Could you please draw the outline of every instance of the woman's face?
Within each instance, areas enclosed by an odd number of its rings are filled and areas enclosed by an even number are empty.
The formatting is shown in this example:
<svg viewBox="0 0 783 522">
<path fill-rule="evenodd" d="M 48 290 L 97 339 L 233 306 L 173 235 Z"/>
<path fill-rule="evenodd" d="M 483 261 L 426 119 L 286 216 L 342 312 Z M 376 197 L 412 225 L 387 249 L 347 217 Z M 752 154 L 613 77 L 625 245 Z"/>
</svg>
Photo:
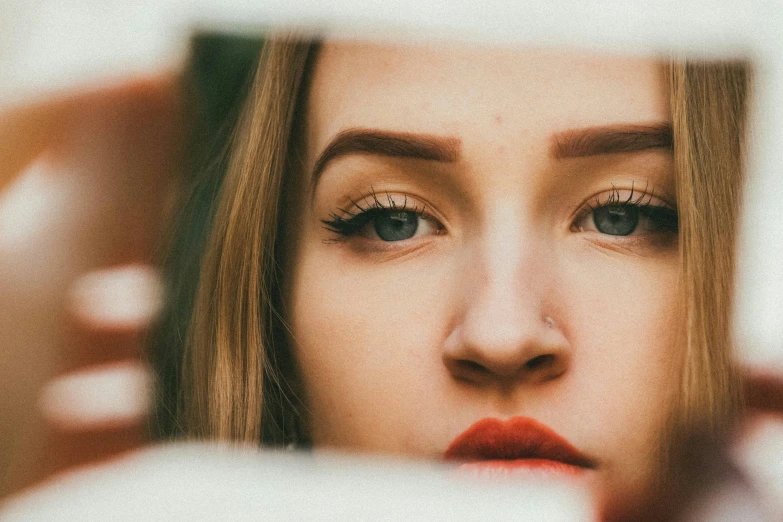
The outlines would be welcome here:
<svg viewBox="0 0 783 522">
<path fill-rule="evenodd" d="M 287 311 L 310 414 L 311 435 L 315 447 L 465 461 L 484 461 L 483 472 L 558 472 L 615 492 L 643 486 L 653 474 L 676 375 L 678 244 L 668 96 L 661 64 L 652 60 L 565 52 L 457 47 L 402 47 L 326 42 L 316 60 L 306 108 L 305 164 L 296 183 L 287 224 L 293 262 L 287 279 Z"/>
</svg>

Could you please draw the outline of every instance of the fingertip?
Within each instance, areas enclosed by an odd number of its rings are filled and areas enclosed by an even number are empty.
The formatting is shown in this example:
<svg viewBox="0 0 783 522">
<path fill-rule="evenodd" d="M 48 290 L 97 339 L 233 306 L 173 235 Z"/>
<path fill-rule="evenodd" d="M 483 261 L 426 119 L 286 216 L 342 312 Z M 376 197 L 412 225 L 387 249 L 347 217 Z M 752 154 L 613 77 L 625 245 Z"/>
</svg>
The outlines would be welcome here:
<svg viewBox="0 0 783 522">
<path fill-rule="evenodd" d="M 121 267 L 105 269 L 90 272 L 80 277 L 72 286 L 69 298 L 69 307 L 73 315 L 83 324 L 99 329 L 137 330 L 145 328 L 153 321 L 163 308 L 164 300 L 163 286 L 158 271 L 146 265 L 131 265 Z"/>
<path fill-rule="evenodd" d="M 57 377 L 45 385 L 40 394 L 38 404 L 44 419 L 56 428 L 71 432 L 121 428 L 136 425 L 145 419 L 151 402 L 152 392 L 152 379 L 150 371 L 139 362 L 133 361 L 126 361 L 118 363 L 91 367 Z"/>
</svg>

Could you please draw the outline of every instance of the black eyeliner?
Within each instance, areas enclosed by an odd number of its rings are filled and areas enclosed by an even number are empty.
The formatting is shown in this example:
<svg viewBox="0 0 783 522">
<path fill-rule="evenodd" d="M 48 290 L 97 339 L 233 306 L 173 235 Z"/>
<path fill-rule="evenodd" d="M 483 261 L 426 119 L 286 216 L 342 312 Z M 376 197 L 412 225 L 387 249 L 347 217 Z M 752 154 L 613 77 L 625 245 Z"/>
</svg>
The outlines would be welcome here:
<svg viewBox="0 0 783 522">
<path fill-rule="evenodd" d="M 636 207 L 641 215 L 657 224 L 663 230 L 677 234 L 679 229 L 678 225 L 679 221 L 678 211 L 667 203 L 653 204 L 652 201 L 655 195 L 646 191 L 648 186 L 634 199 L 635 188 L 633 182 L 627 198 L 621 198 L 620 191 L 613 184 L 610 194 L 604 201 L 599 200 L 599 194 L 584 203 L 582 209 L 578 212 L 574 222 L 578 222 L 588 214 L 602 208 L 610 207 L 615 208 Z"/>
<path fill-rule="evenodd" d="M 343 238 L 355 235 L 363 228 L 371 223 L 380 215 L 385 212 L 412 212 L 424 218 L 424 208 L 408 207 L 408 198 L 406 194 L 401 205 L 396 204 L 389 193 L 385 192 L 388 204 L 382 203 L 375 191 L 371 188 L 370 193 L 362 197 L 359 201 L 370 199 L 369 206 L 363 206 L 360 202 L 349 198 L 351 206 L 347 208 L 339 208 L 329 214 L 329 219 L 322 219 L 321 222 L 326 229 L 337 234 Z"/>
</svg>

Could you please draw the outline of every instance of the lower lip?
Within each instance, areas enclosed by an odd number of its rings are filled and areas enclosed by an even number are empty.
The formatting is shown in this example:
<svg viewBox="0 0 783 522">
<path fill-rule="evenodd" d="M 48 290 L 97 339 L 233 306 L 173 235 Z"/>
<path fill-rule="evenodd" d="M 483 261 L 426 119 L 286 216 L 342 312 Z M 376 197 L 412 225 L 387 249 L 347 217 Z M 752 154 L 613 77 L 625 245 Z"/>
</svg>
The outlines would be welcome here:
<svg viewBox="0 0 783 522">
<path fill-rule="evenodd" d="M 483 477 L 513 478 L 534 477 L 571 477 L 576 478 L 584 475 L 585 469 L 581 467 L 547 459 L 513 459 L 509 460 L 487 460 L 464 463 L 459 466 L 460 471 Z"/>
</svg>

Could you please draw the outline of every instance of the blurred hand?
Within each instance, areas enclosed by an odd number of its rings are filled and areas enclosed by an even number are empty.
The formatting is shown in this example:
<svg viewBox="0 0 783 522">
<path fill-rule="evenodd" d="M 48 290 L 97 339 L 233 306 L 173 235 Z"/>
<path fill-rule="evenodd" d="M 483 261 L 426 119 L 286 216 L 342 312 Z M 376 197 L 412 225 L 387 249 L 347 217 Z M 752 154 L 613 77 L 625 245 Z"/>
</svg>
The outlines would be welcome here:
<svg viewBox="0 0 783 522">
<path fill-rule="evenodd" d="M 607 521 L 657 521 L 661 520 L 700 522 L 741 520 L 745 522 L 783 520 L 783 376 L 769 368 L 746 366 L 744 386 L 747 402 L 746 415 L 733 438 L 723 442 L 695 435 L 682 453 L 681 476 L 676 484 L 661 491 L 655 491 L 643 499 L 620 499 L 605 512 Z"/>
<path fill-rule="evenodd" d="M 3 339 L 0 372 L 0 496 L 39 482 L 61 470 L 104 459 L 142 444 L 145 439 L 145 416 L 151 382 L 142 360 L 144 334 L 161 303 L 160 286 L 154 267 L 179 168 L 182 121 L 174 76 L 140 80 L 0 112 L 0 313 L 0 335 Z"/>
<path fill-rule="evenodd" d="M 750 415 L 731 452 L 739 467 L 745 476 L 758 504 L 769 520 L 783 520 L 783 375 L 766 369 L 752 368 L 748 372 L 747 386 Z"/>
</svg>

